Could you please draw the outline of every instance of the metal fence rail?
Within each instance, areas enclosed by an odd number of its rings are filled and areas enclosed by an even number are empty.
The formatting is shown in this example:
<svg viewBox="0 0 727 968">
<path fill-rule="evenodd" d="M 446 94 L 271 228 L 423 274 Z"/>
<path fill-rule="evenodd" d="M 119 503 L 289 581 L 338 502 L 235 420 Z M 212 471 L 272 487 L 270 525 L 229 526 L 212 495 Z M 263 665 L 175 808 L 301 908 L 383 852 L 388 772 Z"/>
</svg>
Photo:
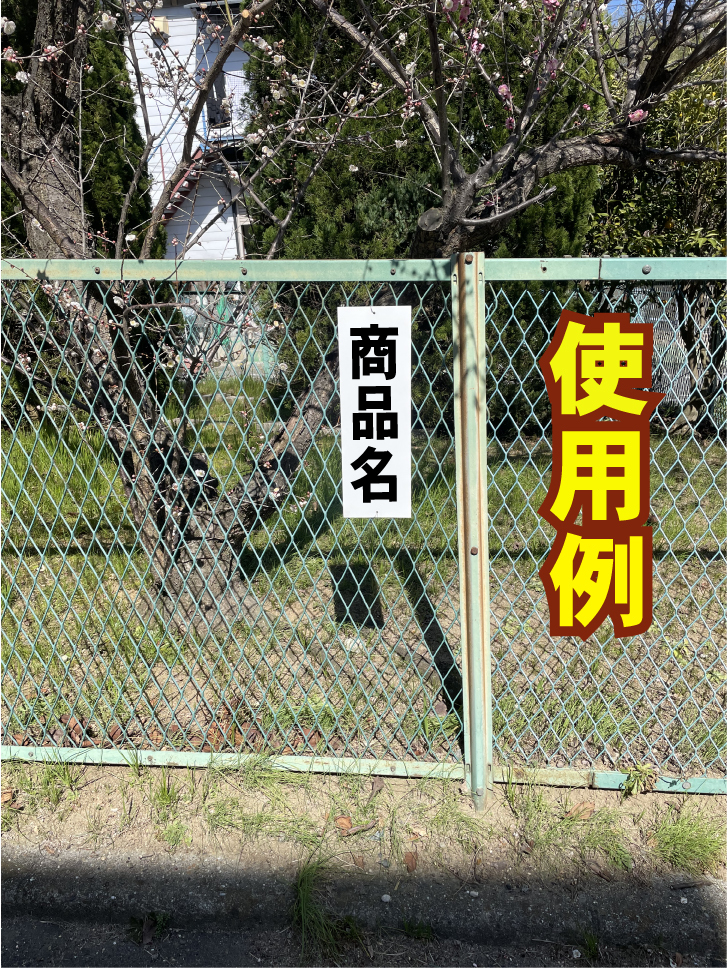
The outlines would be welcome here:
<svg viewBox="0 0 727 968">
<path fill-rule="evenodd" d="M 477 799 L 512 766 L 536 770 L 539 780 L 617 788 L 628 765 L 649 760 L 664 774 L 659 789 L 723 790 L 725 769 L 725 511 L 724 298 L 724 259 L 653 260 L 646 275 L 643 260 L 488 260 L 476 255 L 428 262 L 226 263 L 4 262 L 2 280 L 2 631 L 2 756 L 122 762 L 131 755 L 156 763 L 191 763 L 269 753 L 289 768 L 465 776 Z M 691 320 L 705 350 L 690 367 L 690 347 L 672 340 L 668 364 L 655 352 L 661 391 L 670 392 L 651 424 L 655 619 L 649 634 L 619 641 L 606 626 L 585 642 L 549 637 L 545 596 L 537 574 L 553 536 L 538 514 L 550 474 L 549 404 L 537 362 L 564 306 L 585 314 L 616 309 L 675 332 Z M 413 495 L 411 520 L 348 520 L 341 518 L 335 309 L 375 303 L 412 305 Z M 696 413 L 675 435 L 669 429 L 696 402 Z M 679 305 L 662 287 L 679 286 Z"/>
</svg>

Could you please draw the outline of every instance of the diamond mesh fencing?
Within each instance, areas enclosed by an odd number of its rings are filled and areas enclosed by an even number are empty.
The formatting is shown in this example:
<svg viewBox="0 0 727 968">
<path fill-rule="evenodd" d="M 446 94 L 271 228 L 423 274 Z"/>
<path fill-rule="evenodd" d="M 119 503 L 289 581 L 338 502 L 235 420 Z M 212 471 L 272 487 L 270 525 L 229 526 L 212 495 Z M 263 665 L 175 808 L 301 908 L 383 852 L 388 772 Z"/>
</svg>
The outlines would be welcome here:
<svg viewBox="0 0 727 968">
<path fill-rule="evenodd" d="M 269 264 L 284 280 L 220 282 L 220 267 L 185 268 L 186 279 L 116 278 L 105 268 L 96 281 L 55 281 L 34 271 L 6 273 L 2 286 L 2 617 L 3 745 L 36 747 L 245 753 L 389 760 L 462 767 L 466 747 L 460 614 L 450 262 L 436 261 L 413 282 L 343 282 L 327 262 L 329 282 L 312 282 L 300 263 Z M 725 507 L 725 310 L 723 289 L 709 282 L 542 282 L 487 282 L 485 307 L 488 360 L 488 477 L 493 735 L 495 762 L 608 769 L 646 760 L 676 775 L 724 775 L 726 746 Z M 614 310 L 655 326 L 654 389 L 668 394 L 652 419 L 651 522 L 654 528 L 654 622 L 648 634 L 619 640 L 607 624 L 587 640 L 549 637 L 546 598 L 537 574 L 555 534 L 537 514 L 549 484 L 551 458 L 550 407 L 538 362 L 565 306 L 586 314 Z M 412 519 L 359 520 L 342 518 L 336 310 L 341 305 L 412 306 Z"/>
<path fill-rule="evenodd" d="M 167 283 L 140 280 L 123 284 L 10 282 L 3 286 L 3 743 L 11 744 L 352 757 L 458 763 L 462 758 L 462 702 L 457 595 L 457 542 L 453 424 L 452 332 L 449 284 Z M 337 306 L 375 303 L 413 306 L 413 518 L 343 520 L 340 496 L 341 463 L 335 319 Z"/>
<path fill-rule="evenodd" d="M 523 761 L 538 766 L 622 769 L 647 761 L 674 775 L 724 775 L 727 732 L 724 710 L 727 688 L 724 549 L 727 532 L 725 462 L 725 306 L 723 285 L 692 282 L 653 285 L 591 282 L 577 284 L 491 283 L 487 294 L 489 444 L 488 461 L 492 672 L 494 745 L 501 761 Z M 537 514 L 549 486 L 552 458 L 549 402 L 538 362 L 565 307 L 586 315 L 614 311 L 631 313 L 632 321 L 654 324 L 653 389 L 667 394 L 651 419 L 651 524 L 654 535 L 654 621 L 647 634 L 617 640 L 609 620 L 588 639 L 549 636 L 546 595 L 537 573 L 554 541 L 555 530 Z"/>
</svg>

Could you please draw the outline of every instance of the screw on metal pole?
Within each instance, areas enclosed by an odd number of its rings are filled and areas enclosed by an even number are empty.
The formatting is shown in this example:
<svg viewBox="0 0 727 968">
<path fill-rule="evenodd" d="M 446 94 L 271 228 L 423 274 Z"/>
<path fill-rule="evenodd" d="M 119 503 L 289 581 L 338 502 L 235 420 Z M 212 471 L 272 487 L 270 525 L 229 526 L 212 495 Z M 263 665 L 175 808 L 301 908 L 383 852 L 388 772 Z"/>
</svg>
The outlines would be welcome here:
<svg viewBox="0 0 727 968">
<path fill-rule="evenodd" d="M 94 269 L 94 271 L 96 274 L 100 274 L 100 267 L 96 266 Z"/>
<path fill-rule="evenodd" d="M 468 253 L 465 257 L 465 263 L 469 265 L 471 265 L 473 261 L 473 255 Z"/>
<path fill-rule="evenodd" d="M 390 270 L 391 275 L 395 275 L 396 271 L 396 268 L 394 267 L 393 266 Z"/>
<path fill-rule="evenodd" d="M 474 556 L 478 554 L 478 549 L 477 547 L 473 547 L 472 546 L 470 554 Z"/>
<path fill-rule="evenodd" d="M 247 269 L 244 267 L 242 267 L 241 270 L 242 275 L 246 275 L 247 273 Z"/>
<path fill-rule="evenodd" d="M 648 275 L 651 271 L 651 266 L 649 265 L 644 265 L 642 268 L 642 272 L 644 275 Z"/>
</svg>

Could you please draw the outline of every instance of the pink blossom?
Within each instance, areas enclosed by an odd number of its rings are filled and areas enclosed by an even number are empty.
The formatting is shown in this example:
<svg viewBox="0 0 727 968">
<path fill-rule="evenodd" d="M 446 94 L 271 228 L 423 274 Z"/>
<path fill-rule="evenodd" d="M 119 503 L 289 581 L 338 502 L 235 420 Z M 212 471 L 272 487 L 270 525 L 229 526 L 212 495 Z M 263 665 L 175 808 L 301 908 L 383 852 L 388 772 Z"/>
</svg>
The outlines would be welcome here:
<svg viewBox="0 0 727 968">
<path fill-rule="evenodd" d="M 479 42 L 479 30 L 475 29 L 468 34 L 468 39 L 471 51 L 474 56 L 479 55 L 484 48 L 483 44 Z"/>
<path fill-rule="evenodd" d="M 559 66 L 558 61 L 552 58 L 546 62 L 545 67 L 546 72 L 550 73 L 551 79 L 555 79 L 557 70 Z"/>
<path fill-rule="evenodd" d="M 469 17 L 471 10 L 471 0 L 452 0 L 452 5 L 446 4 L 446 9 L 453 11 L 459 10 L 459 19 L 461 23 L 465 23 Z"/>
<path fill-rule="evenodd" d="M 507 117 L 505 124 L 508 131 L 513 131 L 515 126 L 515 121 L 513 117 Z"/>
<path fill-rule="evenodd" d="M 591 109 L 589 104 L 585 103 L 582 105 L 582 109 L 586 111 L 590 111 Z"/>
<path fill-rule="evenodd" d="M 511 99 L 511 92 L 507 84 L 503 84 L 498 87 L 497 93 L 502 97 L 507 99 Z"/>
<path fill-rule="evenodd" d="M 644 120 L 648 117 L 649 112 L 641 109 L 638 109 L 628 114 L 629 120 L 633 123 L 638 123 Z"/>
</svg>

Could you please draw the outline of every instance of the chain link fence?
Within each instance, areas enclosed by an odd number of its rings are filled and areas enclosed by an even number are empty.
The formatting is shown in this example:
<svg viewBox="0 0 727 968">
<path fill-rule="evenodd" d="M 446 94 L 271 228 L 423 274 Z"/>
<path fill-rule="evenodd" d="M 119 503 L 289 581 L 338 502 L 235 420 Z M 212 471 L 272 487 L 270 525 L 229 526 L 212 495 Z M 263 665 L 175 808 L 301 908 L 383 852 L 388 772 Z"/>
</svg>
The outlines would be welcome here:
<svg viewBox="0 0 727 968">
<path fill-rule="evenodd" d="M 119 263 L 6 264 L 2 284 L 2 682 L 3 755 L 29 755 L 43 746 L 92 758 L 102 751 L 181 753 L 273 754 L 296 762 L 386 761 L 426 771 L 464 768 L 468 753 L 467 663 L 462 661 L 453 324 L 451 263 L 251 263 L 176 267 L 154 262 L 121 274 Z M 488 270 L 482 319 L 487 341 L 489 555 L 492 729 L 495 763 L 610 770 L 647 759 L 676 776 L 725 774 L 725 645 L 725 317 L 723 289 L 676 266 L 683 279 L 666 292 L 663 283 L 616 281 L 580 280 L 578 263 L 568 263 L 549 281 L 500 262 L 497 280 Z M 648 634 L 619 641 L 607 625 L 586 641 L 549 637 L 546 599 L 537 574 L 554 534 L 537 513 L 547 490 L 551 456 L 549 403 L 537 363 L 565 306 L 582 313 L 626 311 L 655 325 L 655 388 L 668 393 L 652 422 L 652 514 L 654 530 L 654 623 Z M 412 305 L 412 519 L 343 519 L 335 312 L 339 305 Z"/>
<path fill-rule="evenodd" d="M 490 358 L 488 397 L 491 431 L 488 459 L 492 677 L 495 747 L 501 759 L 546 766 L 614 770 L 647 761 L 674 775 L 724 774 L 727 731 L 724 706 L 727 689 L 724 546 L 727 535 L 725 460 L 725 306 L 723 285 L 685 280 L 671 285 L 563 281 L 556 285 L 492 282 L 487 293 L 487 329 Z M 633 321 L 654 324 L 655 340 L 653 389 L 667 394 L 651 420 L 651 525 L 654 530 L 654 622 L 646 635 L 615 639 L 610 620 L 584 643 L 572 637 L 549 637 L 547 601 L 538 574 L 556 533 L 537 513 L 548 489 L 551 467 L 550 405 L 537 361 L 551 338 L 561 311 L 567 308 L 590 316 L 597 312 L 629 312 Z"/>
</svg>

